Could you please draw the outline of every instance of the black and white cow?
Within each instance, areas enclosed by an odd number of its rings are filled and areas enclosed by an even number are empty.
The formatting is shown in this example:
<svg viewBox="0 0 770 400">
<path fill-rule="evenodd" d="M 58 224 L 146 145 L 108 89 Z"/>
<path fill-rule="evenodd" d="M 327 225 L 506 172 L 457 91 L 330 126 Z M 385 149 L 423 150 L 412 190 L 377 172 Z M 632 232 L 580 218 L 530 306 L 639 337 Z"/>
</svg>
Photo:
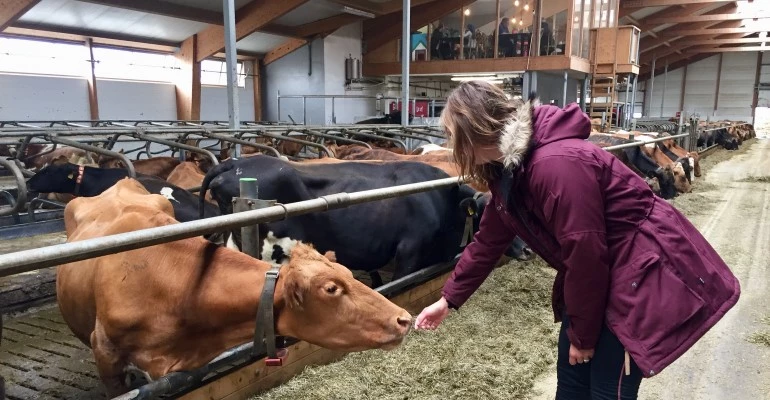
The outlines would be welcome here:
<svg viewBox="0 0 770 400">
<path fill-rule="evenodd" d="M 128 177 L 127 170 L 120 168 L 108 168 L 106 169 L 65 163 L 57 165 L 51 165 L 44 168 L 27 181 L 27 187 L 30 192 L 46 193 L 68 193 L 76 196 L 87 197 L 97 196 L 120 180 Z M 138 174 L 136 178 L 150 193 L 162 195 L 169 199 L 174 209 L 175 217 L 179 222 L 185 222 L 200 219 L 200 210 L 202 206 L 206 218 L 220 215 L 218 208 L 210 203 L 199 204 L 197 196 L 162 179 L 153 176 Z"/>
<path fill-rule="evenodd" d="M 338 261 L 351 269 L 373 272 L 395 261 L 394 280 L 431 265 L 452 260 L 462 249 L 463 234 L 477 231 L 482 212 L 489 198 L 465 185 L 457 185 L 446 188 L 316 213 L 307 214 L 259 225 L 260 238 L 264 238 L 261 257 L 281 261 L 280 245 L 295 240 L 313 244 L 320 252 L 335 251 Z M 443 171 L 423 163 L 402 161 L 371 163 L 351 162 L 325 164 L 309 164 L 290 162 L 266 156 L 258 155 L 253 157 L 226 161 L 209 171 L 201 186 L 201 197 L 210 189 L 223 215 L 232 212 L 232 198 L 239 196 L 239 178 L 257 178 L 259 198 L 285 203 L 299 202 L 341 192 L 353 192 L 439 179 L 449 177 Z M 525 244 L 519 240 L 506 253 L 515 257 L 527 251 Z M 472 223 L 471 232 L 465 230 L 468 215 Z M 234 232 L 235 242 L 240 247 L 240 232 Z"/>
</svg>

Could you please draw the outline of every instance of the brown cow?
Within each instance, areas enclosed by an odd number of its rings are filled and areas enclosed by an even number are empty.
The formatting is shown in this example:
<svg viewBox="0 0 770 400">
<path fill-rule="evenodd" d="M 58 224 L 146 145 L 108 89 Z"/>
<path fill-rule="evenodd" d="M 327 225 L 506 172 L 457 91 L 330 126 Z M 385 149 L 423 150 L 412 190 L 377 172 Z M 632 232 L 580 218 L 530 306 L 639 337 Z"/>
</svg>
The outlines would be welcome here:
<svg viewBox="0 0 770 400">
<path fill-rule="evenodd" d="M 700 159 L 700 155 L 696 152 L 690 152 L 685 149 L 677 144 L 673 139 L 669 139 L 661 142 L 662 145 L 664 146 L 679 158 L 687 158 L 692 159 L 693 166 L 693 172 L 695 177 L 701 177 Z M 661 136 L 671 136 L 666 133 L 662 133 Z"/>
<path fill-rule="evenodd" d="M 349 146 L 340 146 L 339 150 L 337 153 L 337 158 L 347 160 L 372 160 L 395 161 L 410 161 L 421 162 L 432 166 L 442 170 L 450 176 L 460 176 L 459 166 L 454 160 L 452 152 L 436 152 L 420 155 L 403 155 L 382 149 L 369 149 L 363 146 L 351 145 Z M 479 182 L 468 183 L 473 189 L 482 192 L 486 192 L 490 190 L 486 185 Z"/>
<path fill-rule="evenodd" d="M 155 176 L 160 178 L 166 180 L 171 172 L 182 162 L 178 159 L 173 157 L 164 156 L 132 161 L 135 171 L 142 174 Z M 110 158 L 99 160 L 99 167 L 104 168 L 125 168 L 122 161 L 120 159 Z"/>
<path fill-rule="evenodd" d="M 196 237 L 61 265 L 57 272 L 57 298 L 63 318 L 78 339 L 92 348 L 99 375 L 112 397 L 125 390 L 126 368 L 135 367 L 155 379 L 172 372 L 191 370 L 206 364 L 227 349 L 253 340 L 256 315 L 266 274 L 271 264 Z M 276 334 L 294 337 L 322 347 L 343 351 L 359 351 L 377 348 L 392 349 L 400 345 L 412 325 L 409 313 L 355 279 L 349 270 L 335 262 L 332 252 L 322 255 L 308 245 L 297 242 L 288 253 L 275 289 L 274 308 Z M 172 206 L 166 197 L 150 194 L 137 180 L 125 178 L 98 196 L 76 198 L 66 207 L 64 216 L 68 243 L 132 231 L 176 224 Z"/>
<path fill-rule="evenodd" d="M 188 190 L 195 187 L 200 187 L 206 174 L 201 170 L 195 162 L 187 161 L 179 164 L 169 175 L 166 181 L 174 185 L 182 188 Z M 217 203 L 211 197 L 211 193 L 210 191 L 206 193 L 205 200 L 215 204 Z"/>
</svg>

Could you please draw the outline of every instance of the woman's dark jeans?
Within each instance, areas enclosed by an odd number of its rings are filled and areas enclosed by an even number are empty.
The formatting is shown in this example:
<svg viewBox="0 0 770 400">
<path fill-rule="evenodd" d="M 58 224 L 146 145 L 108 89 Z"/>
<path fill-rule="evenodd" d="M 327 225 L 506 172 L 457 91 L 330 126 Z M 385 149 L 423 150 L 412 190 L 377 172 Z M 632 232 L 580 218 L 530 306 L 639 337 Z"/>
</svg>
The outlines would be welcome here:
<svg viewBox="0 0 770 400">
<path fill-rule="evenodd" d="M 568 318 L 564 315 L 559 336 L 557 368 L 557 387 L 556 400 L 636 400 L 638 391 L 642 378 L 641 372 L 635 362 L 631 359 L 631 375 L 625 375 L 624 368 L 624 347 L 606 325 L 603 328 L 596 346 L 594 356 L 588 363 L 569 365 L 569 352 L 570 344 L 566 331 L 569 324 Z"/>
</svg>

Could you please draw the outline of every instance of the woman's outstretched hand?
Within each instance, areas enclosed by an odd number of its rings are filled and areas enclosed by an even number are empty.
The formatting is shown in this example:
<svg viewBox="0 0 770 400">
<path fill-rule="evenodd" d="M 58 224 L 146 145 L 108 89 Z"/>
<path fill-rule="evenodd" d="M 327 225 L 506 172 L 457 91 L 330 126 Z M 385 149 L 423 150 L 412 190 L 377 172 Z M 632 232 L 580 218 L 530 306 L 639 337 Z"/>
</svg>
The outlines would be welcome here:
<svg viewBox="0 0 770 400">
<path fill-rule="evenodd" d="M 449 307 L 447 301 L 443 297 L 433 304 L 427 307 L 425 307 L 415 320 L 415 329 L 420 330 L 435 330 L 447 316 L 449 313 Z"/>
</svg>

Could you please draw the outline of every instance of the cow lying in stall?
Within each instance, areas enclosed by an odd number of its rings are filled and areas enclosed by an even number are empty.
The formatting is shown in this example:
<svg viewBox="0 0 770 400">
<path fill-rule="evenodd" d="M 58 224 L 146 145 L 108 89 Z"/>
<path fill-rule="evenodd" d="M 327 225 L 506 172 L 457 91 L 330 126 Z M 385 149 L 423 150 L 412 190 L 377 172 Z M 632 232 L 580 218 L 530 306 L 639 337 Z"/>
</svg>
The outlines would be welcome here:
<svg viewBox="0 0 770 400">
<path fill-rule="evenodd" d="M 99 375 L 111 397 L 126 391 L 125 381 L 127 369 L 134 368 L 144 372 L 153 380 L 175 371 L 188 371 L 205 365 L 227 349 L 253 340 L 255 333 L 255 312 L 258 308 L 266 274 L 271 264 L 196 237 L 61 265 L 57 271 L 57 299 L 63 318 L 77 338 L 92 349 Z M 297 338 L 319 346 L 342 351 L 360 351 L 379 348 L 389 350 L 399 346 L 410 329 L 412 319 L 409 313 L 354 279 L 349 270 L 336 262 L 333 253 L 321 254 L 307 244 L 297 243 L 291 249 L 287 248 L 275 289 L 274 305 L 276 334 Z M 174 209 L 167 198 L 150 193 L 135 179 L 123 179 L 97 197 L 74 199 L 65 209 L 65 223 L 68 243 L 132 231 L 176 224 Z"/>
<path fill-rule="evenodd" d="M 370 272 L 374 286 L 379 286 L 377 271 L 395 261 L 395 279 L 437 263 L 451 261 L 462 249 L 463 239 L 472 240 L 469 234 L 477 231 L 482 211 L 488 199 L 465 184 L 436 190 L 314 214 L 305 215 L 259 225 L 260 237 L 264 239 L 262 258 L 270 256 L 265 251 L 280 255 L 280 244 L 288 238 L 311 243 L 321 251 L 333 250 L 342 264 L 352 269 Z M 439 179 L 449 177 L 443 171 L 423 163 L 413 162 L 352 162 L 308 163 L 288 162 L 266 156 L 256 156 L 250 158 L 227 161 L 209 171 L 203 183 L 201 194 L 210 189 L 223 214 L 232 213 L 232 198 L 239 196 L 239 179 L 245 177 L 258 178 L 260 198 L 286 203 L 296 202 L 342 192 L 352 192 Z M 235 244 L 240 245 L 240 231 L 233 233 Z"/>
</svg>

